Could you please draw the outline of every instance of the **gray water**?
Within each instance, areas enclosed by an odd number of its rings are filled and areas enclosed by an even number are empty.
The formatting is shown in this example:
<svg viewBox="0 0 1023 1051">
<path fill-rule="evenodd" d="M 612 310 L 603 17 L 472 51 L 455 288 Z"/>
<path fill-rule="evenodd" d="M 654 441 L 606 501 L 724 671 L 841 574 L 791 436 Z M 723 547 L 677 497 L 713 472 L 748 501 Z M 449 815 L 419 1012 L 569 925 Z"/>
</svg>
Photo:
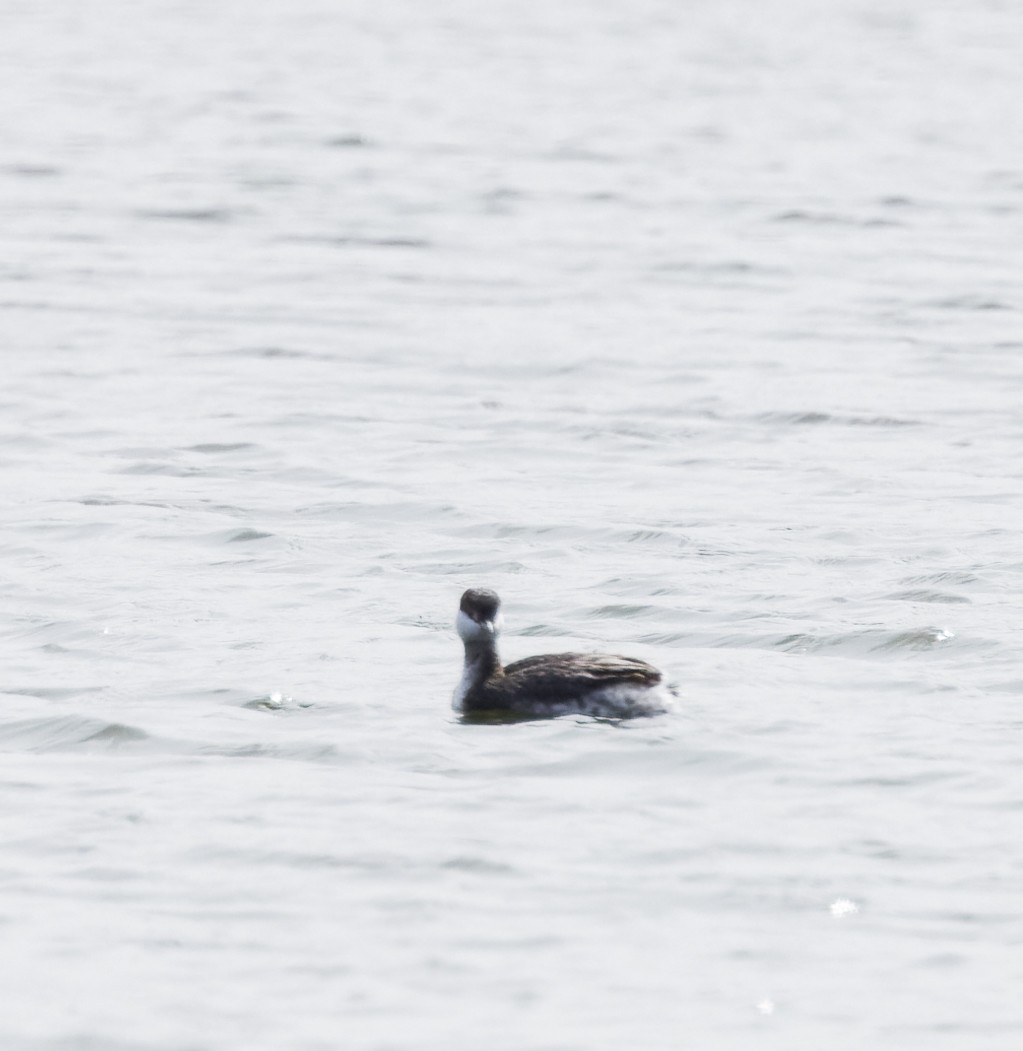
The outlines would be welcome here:
<svg viewBox="0 0 1023 1051">
<path fill-rule="evenodd" d="M 56 0 L 0 5 L 1 666 L 0 1045 L 9 1051 L 785 1049 L 973 1049 L 1014 1046 L 1023 1034 L 1021 659 L 1023 128 L 1019 112 L 1023 7 L 1007 2 L 565 0 L 559 3 L 278 0 L 219 4 Z M 681 688 L 677 713 L 618 725 L 576 718 L 503 726 L 462 725 L 448 707 L 462 655 L 452 622 L 462 588 L 495 586 L 506 601 L 505 657 L 569 648 L 629 653 L 659 664 Z"/>
</svg>

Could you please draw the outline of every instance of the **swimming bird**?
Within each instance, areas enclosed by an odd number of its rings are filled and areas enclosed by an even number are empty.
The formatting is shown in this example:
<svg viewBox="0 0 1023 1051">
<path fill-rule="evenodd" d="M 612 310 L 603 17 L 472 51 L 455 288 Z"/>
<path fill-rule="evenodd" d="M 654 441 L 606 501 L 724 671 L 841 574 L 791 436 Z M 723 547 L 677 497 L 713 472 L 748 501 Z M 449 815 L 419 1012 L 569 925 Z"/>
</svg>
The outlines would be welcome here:
<svg viewBox="0 0 1023 1051">
<path fill-rule="evenodd" d="M 499 597 L 492 589 L 472 588 L 463 593 L 455 625 L 465 648 L 464 670 L 453 697 L 453 707 L 466 715 L 524 718 L 549 717 L 573 713 L 613 719 L 659 714 L 670 708 L 671 692 L 658 668 L 636 658 L 595 654 L 564 653 L 533 656 L 502 667 L 496 643 L 502 622 Z"/>
</svg>

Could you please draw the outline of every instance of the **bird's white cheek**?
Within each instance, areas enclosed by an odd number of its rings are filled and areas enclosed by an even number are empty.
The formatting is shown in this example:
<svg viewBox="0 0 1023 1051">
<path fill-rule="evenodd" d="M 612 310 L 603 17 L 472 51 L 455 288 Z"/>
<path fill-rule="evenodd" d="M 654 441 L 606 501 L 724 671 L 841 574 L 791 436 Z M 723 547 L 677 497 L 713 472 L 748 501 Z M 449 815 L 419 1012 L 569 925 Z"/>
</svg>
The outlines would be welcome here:
<svg viewBox="0 0 1023 1051">
<path fill-rule="evenodd" d="M 459 610 L 455 623 L 456 630 L 463 641 L 467 641 L 478 638 L 482 632 L 480 628 L 464 611 Z"/>
</svg>

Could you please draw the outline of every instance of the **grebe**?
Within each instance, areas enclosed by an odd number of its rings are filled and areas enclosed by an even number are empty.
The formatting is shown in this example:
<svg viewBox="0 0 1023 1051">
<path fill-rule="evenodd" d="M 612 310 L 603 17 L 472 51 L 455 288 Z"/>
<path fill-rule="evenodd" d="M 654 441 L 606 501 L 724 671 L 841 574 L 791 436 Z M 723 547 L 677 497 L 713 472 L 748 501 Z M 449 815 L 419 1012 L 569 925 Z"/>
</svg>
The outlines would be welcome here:
<svg viewBox="0 0 1023 1051">
<path fill-rule="evenodd" d="M 466 648 L 463 675 L 453 695 L 453 708 L 468 715 L 473 714 L 533 718 L 575 714 L 617 719 L 659 714 L 669 710 L 671 697 L 660 670 L 639 659 L 609 655 L 568 653 L 533 656 L 503 667 L 497 654 L 496 639 L 501 627 L 500 598 L 490 589 L 468 589 L 462 596 L 455 626 Z"/>
</svg>

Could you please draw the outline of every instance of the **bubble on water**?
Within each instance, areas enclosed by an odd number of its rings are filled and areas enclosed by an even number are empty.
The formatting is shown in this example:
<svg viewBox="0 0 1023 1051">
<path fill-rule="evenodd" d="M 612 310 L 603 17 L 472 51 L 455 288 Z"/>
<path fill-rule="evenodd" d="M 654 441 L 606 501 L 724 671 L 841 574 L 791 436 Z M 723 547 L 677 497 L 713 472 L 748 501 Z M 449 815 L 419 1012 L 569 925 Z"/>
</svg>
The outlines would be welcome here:
<svg viewBox="0 0 1023 1051">
<path fill-rule="evenodd" d="M 302 707 L 306 705 L 298 704 L 293 697 L 281 691 L 274 691 L 269 694 L 246 702 L 243 706 L 252 709 L 268 711 L 279 711 L 295 707 Z"/>
<path fill-rule="evenodd" d="M 844 898 L 840 898 L 832 902 L 829 908 L 832 916 L 837 919 L 841 919 L 859 912 L 859 905 L 850 899 Z"/>
</svg>

